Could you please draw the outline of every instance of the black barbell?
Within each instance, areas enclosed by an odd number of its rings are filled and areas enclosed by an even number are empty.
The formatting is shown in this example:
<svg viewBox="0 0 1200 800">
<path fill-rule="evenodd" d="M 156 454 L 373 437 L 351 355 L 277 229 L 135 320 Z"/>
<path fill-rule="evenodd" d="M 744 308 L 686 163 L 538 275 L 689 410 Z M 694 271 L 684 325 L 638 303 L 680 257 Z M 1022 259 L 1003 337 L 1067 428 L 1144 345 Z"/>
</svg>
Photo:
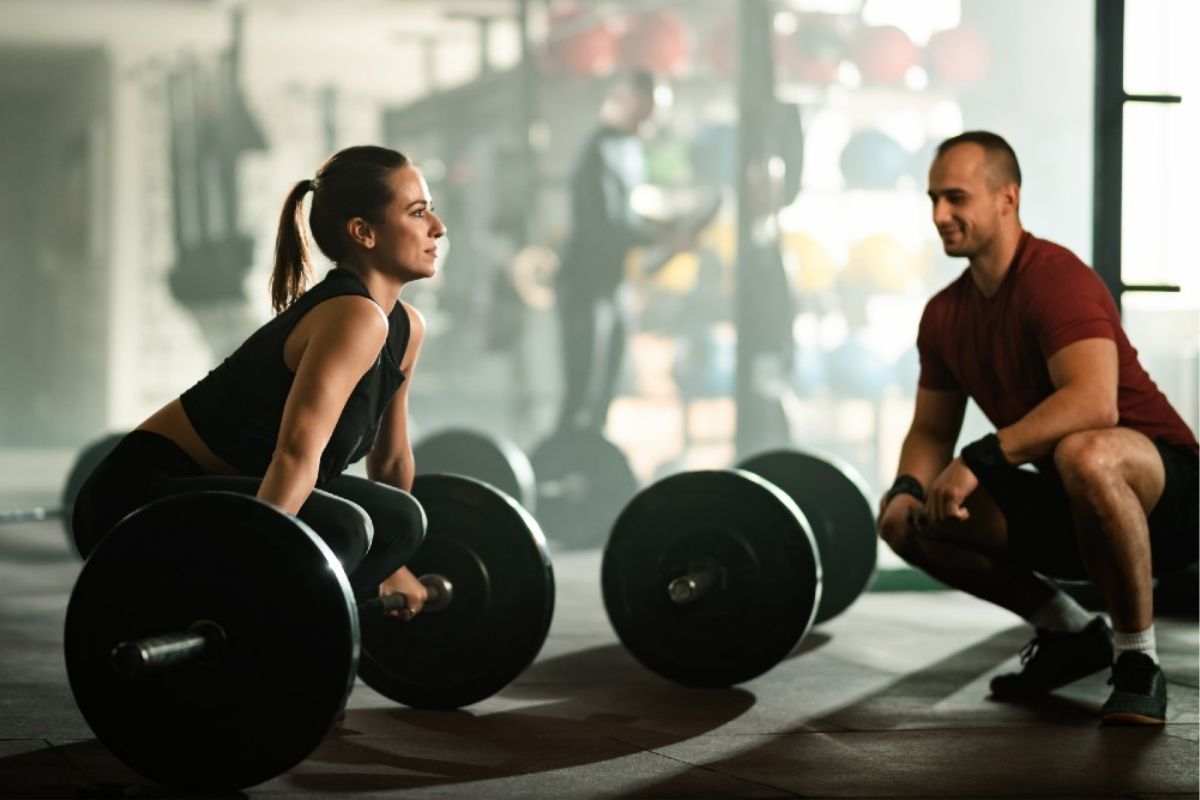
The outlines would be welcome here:
<svg viewBox="0 0 1200 800">
<path fill-rule="evenodd" d="M 267 780 L 301 762 L 323 739 L 344 706 L 357 673 L 370 686 L 395 701 L 421 707 L 452 708 L 474 703 L 499 691 L 535 659 L 548 631 L 555 596 L 552 570 L 537 523 L 512 499 L 475 480 L 457 476 L 418 476 L 412 491 L 428 516 L 427 536 L 409 566 L 430 592 L 426 611 L 408 622 L 380 612 L 401 608 L 405 601 L 396 596 L 355 603 L 344 570 L 327 545 L 304 522 L 246 494 L 200 491 L 156 500 L 125 518 L 97 546 L 83 566 L 68 605 L 64 641 L 68 677 L 79 708 L 99 740 L 126 765 L 157 783 L 201 789 L 235 790 Z"/>
<path fill-rule="evenodd" d="M 638 493 L 619 515 L 603 555 L 601 580 L 605 609 L 621 641 L 640 662 L 665 677 L 688 686 L 727 687 L 759 676 L 794 651 L 811 627 L 839 615 L 865 590 L 874 572 L 877 548 L 873 513 L 860 477 L 848 466 L 832 458 L 782 449 L 749 458 L 732 470 L 687 472 L 666 477 Z"/>
</svg>

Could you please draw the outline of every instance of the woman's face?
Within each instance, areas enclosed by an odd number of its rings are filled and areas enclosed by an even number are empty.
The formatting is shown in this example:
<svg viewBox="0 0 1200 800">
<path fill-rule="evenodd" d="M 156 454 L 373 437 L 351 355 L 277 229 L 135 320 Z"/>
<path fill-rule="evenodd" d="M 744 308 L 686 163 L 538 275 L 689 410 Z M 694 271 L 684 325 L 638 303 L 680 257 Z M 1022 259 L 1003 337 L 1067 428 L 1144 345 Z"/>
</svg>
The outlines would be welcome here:
<svg viewBox="0 0 1200 800">
<path fill-rule="evenodd" d="M 408 166 L 394 170 L 387 179 L 393 194 L 393 201 L 385 208 L 381 224 L 371 225 L 375 240 L 373 248 L 381 267 L 394 269 L 402 279 L 409 280 L 432 277 L 436 272 L 435 263 L 438 253 L 438 240 L 446 234 L 446 227 L 435 213 L 427 184 L 421 173 L 414 167 Z"/>
</svg>

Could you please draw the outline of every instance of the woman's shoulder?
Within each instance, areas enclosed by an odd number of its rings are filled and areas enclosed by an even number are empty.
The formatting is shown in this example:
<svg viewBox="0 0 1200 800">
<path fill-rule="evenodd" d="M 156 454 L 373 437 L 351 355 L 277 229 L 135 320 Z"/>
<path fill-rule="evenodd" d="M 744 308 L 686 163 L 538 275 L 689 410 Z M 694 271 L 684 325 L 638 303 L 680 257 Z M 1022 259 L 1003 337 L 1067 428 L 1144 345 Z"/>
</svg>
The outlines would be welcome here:
<svg viewBox="0 0 1200 800">
<path fill-rule="evenodd" d="M 343 294 L 326 299 L 316 305 L 306 314 L 307 323 L 314 331 L 327 331 L 338 333 L 353 331 L 371 339 L 379 339 L 381 344 L 386 337 L 390 326 L 389 320 L 380 307 L 370 297 L 356 294 Z"/>
</svg>

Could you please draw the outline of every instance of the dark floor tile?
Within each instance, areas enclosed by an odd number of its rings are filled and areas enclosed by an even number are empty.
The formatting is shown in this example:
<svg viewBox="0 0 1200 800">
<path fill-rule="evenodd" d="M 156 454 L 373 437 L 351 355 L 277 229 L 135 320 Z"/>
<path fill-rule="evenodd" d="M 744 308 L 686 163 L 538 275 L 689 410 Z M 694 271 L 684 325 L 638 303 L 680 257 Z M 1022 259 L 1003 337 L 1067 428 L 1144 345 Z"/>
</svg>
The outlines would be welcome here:
<svg viewBox="0 0 1200 800">
<path fill-rule="evenodd" d="M 717 735 L 695 739 L 660 751 L 668 755 L 741 777 L 790 790 L 807 797 L 1056 797 L 1086 795 L 1117 796 L 1145 793 L 1197 793 L 1197 746 L 1152 729 L 1064 728 L 1048 725 L 1030 729 L 958 729 L 950 731 L 920 730 L 864 733 L 802 734 L 768 737 L 745 737 L 737 744 Z"/>
<path fill-rule="evenodd" d="M 34 798 L 77 797 L 80 790 L 88 784 L 85 777 L 78 772 L 60 749 L 41 739 L 25 739 L 21 740 L 0 740 L 0 798 Z"/>
</svg>

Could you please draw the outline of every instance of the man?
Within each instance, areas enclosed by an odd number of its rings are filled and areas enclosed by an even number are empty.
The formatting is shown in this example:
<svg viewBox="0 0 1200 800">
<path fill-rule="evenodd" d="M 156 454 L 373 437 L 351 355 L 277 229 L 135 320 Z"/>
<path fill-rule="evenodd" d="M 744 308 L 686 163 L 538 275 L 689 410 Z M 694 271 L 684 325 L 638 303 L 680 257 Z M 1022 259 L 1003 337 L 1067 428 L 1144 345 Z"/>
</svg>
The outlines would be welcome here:
<svg viewBox="0 0 1200 800">
<path fill-rule="evenodd" d="M 673 228 L 637 215 L 630 202 L 634 189 L 647 181 L 644 141 L 653 130 L 655 118 L 664 114 L 670 94 L 651 74 L 640 70 L 621 77 L 610 87 L 600 113 L 600 123 L 587 139 L 570 176 L 571 227 L 557 278 L 558 309 L 561 323 L 565 394 L 558 422 L 559 429 L 584 428 L 602 432 L 626 345 L 625 323 L 617 294 L 628 252 L 635 246 L 665 244 L 671 252 L 686 246 L 685 238 Z"/>
<path fill-rule="evenodd" d="M 1162 724 L 1166 710 L 1165 683 L 1156 653 L 1152 613 L 1152 575 L 1183 568 L 1197 559 L 1197 440 L 1139 363 L 1122 327 L 1116 306 L 1099 277 L 1067 249 L 1025 233 L 1019 219 L 1021 172 L 1011 147 L 996 134 L 974 130 L 942 142 L 928 174 L 933 220 L 948 255 L 968 258 L 968 269 L 926 304 L 917 339 L 921 368 L 913 421 L 902 448 L 897 479 L 882 502 L 879 527 L 882 538 L 906 560 L 943 582 L 1014 611 L 1035 626 L 1035 638 L 1022 652 L 1022 670 L 992 679 L 991 692 L 998 698 L 1032 697 L 1111 666 L 1113 691 L 1100 712 L 1108 723 Z M 1093 617 L 1042 575 L 1091 579 L 1102 592 L 1113 628 Z M 968 397 L 974 400 L 998 430 L 953 454 Z M 1031 463 L 1038 472 L 1017 469 Z"/>
</svg>

